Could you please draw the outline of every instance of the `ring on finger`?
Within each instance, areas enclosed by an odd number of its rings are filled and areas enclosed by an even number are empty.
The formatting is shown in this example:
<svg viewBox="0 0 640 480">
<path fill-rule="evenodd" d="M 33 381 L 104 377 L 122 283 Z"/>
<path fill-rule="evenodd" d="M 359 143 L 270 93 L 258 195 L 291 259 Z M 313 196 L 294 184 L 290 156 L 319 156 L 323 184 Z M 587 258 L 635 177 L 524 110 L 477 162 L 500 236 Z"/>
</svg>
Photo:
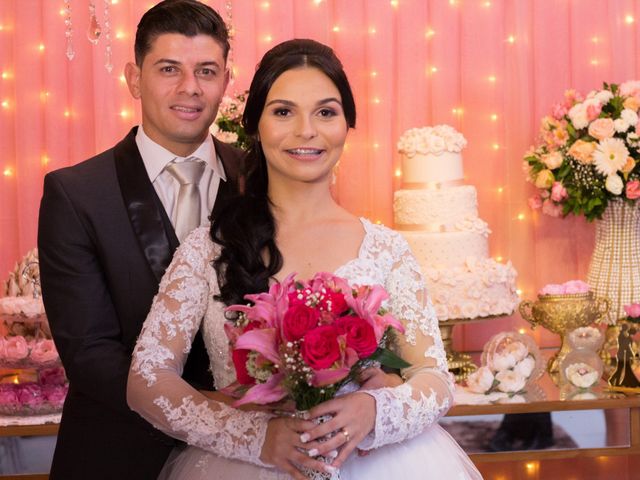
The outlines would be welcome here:
<svg viewBox="0 0 640 480">
<path fill-rule="evenodd" d="M 341 432 L 344 436 L 346 441 L 344 442 L 347 443 L 350 441 L 350 435 L 348 431 L 344 426 L 341 430 Z"/>
</svg>

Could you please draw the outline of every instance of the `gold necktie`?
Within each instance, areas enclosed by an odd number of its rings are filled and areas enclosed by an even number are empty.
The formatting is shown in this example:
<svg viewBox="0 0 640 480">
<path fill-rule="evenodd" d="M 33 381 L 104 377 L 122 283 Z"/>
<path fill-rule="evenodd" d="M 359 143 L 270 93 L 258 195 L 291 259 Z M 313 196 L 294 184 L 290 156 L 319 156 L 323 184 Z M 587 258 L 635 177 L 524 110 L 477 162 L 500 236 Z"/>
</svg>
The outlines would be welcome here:
<svg viewBox="0 0 640 480">
<path fill-rule="evenodd" d="M 205 163 L 197 159 L 193 158 L 179 163 L 174 162 L 167 165 L 164 169 L 173 176 L 180 184 L 178 195 L 177 205 L 172 218 L 176 234 L 180 242 L 194 229 L 200 226 L 201 214 L 199 184 L 200 179 L 204 171 Z"/>
</svg>

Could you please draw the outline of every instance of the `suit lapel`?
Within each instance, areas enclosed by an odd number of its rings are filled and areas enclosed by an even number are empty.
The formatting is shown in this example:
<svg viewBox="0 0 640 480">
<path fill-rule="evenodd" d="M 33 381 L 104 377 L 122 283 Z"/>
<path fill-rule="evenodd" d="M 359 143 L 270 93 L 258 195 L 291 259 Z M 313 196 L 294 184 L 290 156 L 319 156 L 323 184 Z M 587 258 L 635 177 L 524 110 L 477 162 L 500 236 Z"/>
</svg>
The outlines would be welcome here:
<svg viewBox="0 0 640 480">
<path fill-rule="evenodd" d="M 129 219 L 144 255 L 155 277 L 159 282 L 170 263 L 178 241 L 160 201 L 149 178 L 135 141 L 137 128 L 133 128 L 125 138 L 115 146 L 114 151 L 116 173 Z"/>
</svg>

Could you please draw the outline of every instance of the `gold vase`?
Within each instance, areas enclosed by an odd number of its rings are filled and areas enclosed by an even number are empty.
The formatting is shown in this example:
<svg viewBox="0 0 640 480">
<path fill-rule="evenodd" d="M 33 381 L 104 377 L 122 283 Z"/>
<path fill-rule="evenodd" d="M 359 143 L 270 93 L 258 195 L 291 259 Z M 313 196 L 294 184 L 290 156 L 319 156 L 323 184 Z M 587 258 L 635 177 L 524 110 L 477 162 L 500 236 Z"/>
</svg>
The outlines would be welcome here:
<svg viewBox="0 0 640 480">
<path fill-rule="evenodd" d="M 566 337 L 568 333 L 577 328 L 587 326 L 605 316 L 609 310 L 610 302 L 608 298 L 596 296 L 591 292 L 576 294 L 539 295 L 537 301 L 524 301 L 519 304 L 520 315 L 534 326 L 540 325 L 561 337 L 561 346 L 559 351 L 550 358 L 546 368 L 553 379 L 558 379 L 560 364 L 570 350 Z"/>
<path fill-rule="evenodd" d="M 611 307 L 608 314 L 604 319 L 608 324 L 614 324 L 617 320 L 626 316 L 623 306 L 633 303 L 640 302 L 640 202 L 632 205 L 622 200 L 609 201 L 601 219 L 596 220 L 596 234 L 595 245 L 588 272 L 587 281 L 596 296 L 607 297 L 611 300 Z"/>
</svg>

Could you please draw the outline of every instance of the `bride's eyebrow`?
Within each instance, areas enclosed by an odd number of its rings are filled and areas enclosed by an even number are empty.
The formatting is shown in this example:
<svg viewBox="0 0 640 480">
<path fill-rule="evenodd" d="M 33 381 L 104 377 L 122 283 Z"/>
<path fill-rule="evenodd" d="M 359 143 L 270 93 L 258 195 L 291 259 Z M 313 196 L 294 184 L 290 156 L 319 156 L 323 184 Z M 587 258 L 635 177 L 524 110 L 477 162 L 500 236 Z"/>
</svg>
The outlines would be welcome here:
<svg viewBox="0 0 640 480">
<path fill-rule="evenodd" d="M 296 106 L 296 103 L 292 101 L 284 99 L 274 99 L 266 103 L 265 108 L 273 104 L 282 104 L 288 106 L 292 106 L 290 107 Z M 341 101 L 334 97 L 330 97 L 318 101 L 316 104 L 317 106 L 324 105 L 328 103 L 335 102 L 342 105 Z"/>
</svg>

